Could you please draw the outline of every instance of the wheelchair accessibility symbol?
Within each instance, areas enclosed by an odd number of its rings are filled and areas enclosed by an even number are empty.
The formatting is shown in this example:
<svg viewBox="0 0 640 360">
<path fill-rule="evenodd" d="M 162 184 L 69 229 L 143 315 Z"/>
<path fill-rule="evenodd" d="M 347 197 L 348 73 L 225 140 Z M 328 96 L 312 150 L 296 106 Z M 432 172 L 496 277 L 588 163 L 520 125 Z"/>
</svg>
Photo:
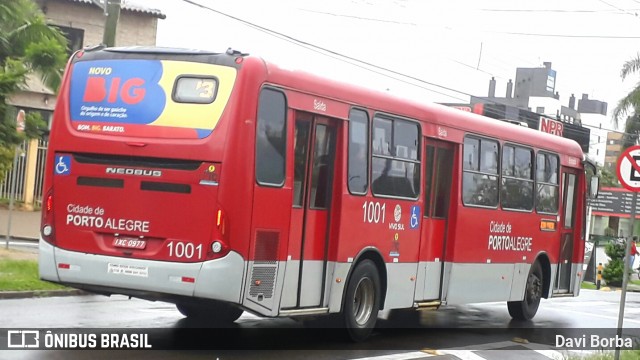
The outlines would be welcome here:
<svg viewBox="0 0 640 360">
<path fill-rule="evenodd" d="M 414 229 L 418 228 L 419 224 L 420 214 L 420 207 L 418 206 L 413 206 L 411 207 L 410 224 L 410 229 Z"/>
<path fill-rule="evenodd" d="M 56 175 L 68 175 L 70 174 L 71 166 L 71 156 L 67 155 L 59 155 L 55 157 L 55 160 L 54 171 Z"/>
</svg>

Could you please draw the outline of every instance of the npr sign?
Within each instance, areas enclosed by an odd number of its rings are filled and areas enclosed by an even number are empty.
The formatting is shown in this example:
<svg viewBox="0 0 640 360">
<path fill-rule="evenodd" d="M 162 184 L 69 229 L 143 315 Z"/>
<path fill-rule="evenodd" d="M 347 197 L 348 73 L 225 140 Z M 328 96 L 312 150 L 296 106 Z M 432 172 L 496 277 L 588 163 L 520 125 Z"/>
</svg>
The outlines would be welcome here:
<svg viewBox="0 0 640 360">
<path fill-rule="evenodd" d="M 564 124 L 559 121 L 541 116 L 539 123 L 539 129 L 540 131 L 552 134 L 563 137 Z"/>
</svg>

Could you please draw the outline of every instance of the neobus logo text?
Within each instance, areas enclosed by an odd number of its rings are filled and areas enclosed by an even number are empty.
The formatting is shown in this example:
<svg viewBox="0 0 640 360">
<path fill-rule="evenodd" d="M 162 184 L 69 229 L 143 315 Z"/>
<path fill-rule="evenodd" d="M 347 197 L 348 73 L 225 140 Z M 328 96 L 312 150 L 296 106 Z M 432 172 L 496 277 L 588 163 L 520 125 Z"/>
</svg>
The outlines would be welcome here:
<svg viewBox="0 0 640 360">
<path fill-rule="evenodd" d="M 119 168 L 108 167 L 105 172 L 109 174 L 132 175 L 139 176 L 162 177 L 162 171 L 158 170 L 135 169 L 131 168 Z"/>
</svg>

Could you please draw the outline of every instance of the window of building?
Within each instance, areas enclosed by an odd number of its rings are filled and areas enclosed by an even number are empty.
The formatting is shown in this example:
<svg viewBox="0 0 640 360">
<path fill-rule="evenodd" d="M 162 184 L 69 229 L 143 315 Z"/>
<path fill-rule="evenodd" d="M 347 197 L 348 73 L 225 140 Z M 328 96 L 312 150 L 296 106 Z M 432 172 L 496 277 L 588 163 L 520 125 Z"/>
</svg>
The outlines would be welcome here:
<svg viewBox="0 0 640 360">
<path fill-rule="evenodd" d="M 70 57 L 74 52 L 83 48 L 84 30 L 80 29 L 62 26 L 56 26 L 62 33 L 68 41 L 67 48 L 67 52 Z"/>
<path fill-rule="evenodd" d="M 367 192 L 368 184 L 368 116 L 364 110 L 352 109 L 349 116 L 349 138 L 348 169 L 348 183 L 349 191 L 354 194 L 364 194 Z"/>
<path fill-rule="evenodd" d="M 375 195 L 391 196 L 416 199 L 419 193 L 420 183 L 420 173 L 419 144 L 420 132 L 418 124 L 410 121 L 380 115 L 376 115 L 373 120 L 372 149 L 372 190 Z"/>
<path fill-rule="evenodd" d="M 557 155 L 539 152 L 537 155 L 536 160 L 536 184 L 537 188 L 536 197 L 536 208 L 537 212 L 556 214 L 558 210 L 558 199 L 559 189 L 558 183 L 559 179 L 558 172 L 558 165 L 559 163 Z"/>
<path fill-rule="evenodd" d="M 522 147 L 510 145 L 503 146 L 502 163 L 501 198 L 501 206 L 506 209 L 523 210 L 533 210 L 533 190 L 534 186 L 533 175 L 533 150 Z"/>
<path fill-rule="evenodd" d="M 463 195 L 463 204 L 470 205 L 496 207 L 498 203 L 498 171 L 499 145 L 497 141 L 483 138 L 468 136 L 464 139 L 463 158 L 463 183 L 462 187 Z"/>
<path fill-rule="evenodd" d="M 536 107 L 536 113 L 540 114 L 544 114 L 545 108 L 543 107 Z"/>
<path fill-rule="evenodd" d="M 283 93 L 269 88 L 265 88 L 261 92 L 259 99 L 257 128 L 256 131 L 256 180 L 260 185 L 273 186 L 280 186 L 284 185 L 285 173 L 286 135 L 286 101 Z"/>
</svg>

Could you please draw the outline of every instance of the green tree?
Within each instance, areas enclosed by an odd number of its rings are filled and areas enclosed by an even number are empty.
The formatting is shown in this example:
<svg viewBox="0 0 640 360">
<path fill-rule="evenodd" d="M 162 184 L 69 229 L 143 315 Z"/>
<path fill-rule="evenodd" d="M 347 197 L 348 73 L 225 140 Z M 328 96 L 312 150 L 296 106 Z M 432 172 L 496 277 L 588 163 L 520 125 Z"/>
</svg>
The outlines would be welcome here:
<svg viewBox="0 0 640 360">
<path fill-rule="evenodd" d="M 617 286 L 621 286 L 623 281 L 625 248 L 625 243 L 611 242 L 605 246 L 605 253 L 610 259 L 609 263 L 604 268 L 601 275 L 608 285 Z"/>
<path fill-rule="evenodd" d="M 627 95 L 618 101 L 618 103 L 613 112 L 613 122 L 617 128 L 621 120 L 627 121 L 631 118 L 636 121 L 640 120 L 635 114 L 640 114 L 640 90 L 640 83 L 638 83 Z M 623 81 L 629 76 L 640 71 L 640 52 L 636 57 L 626 62 L 621 69 L 620 75 Z M 627 117 L 631 110 L 635 113 L 631 116 Z"/>
<path fill-rule="evenodd" d="M 0 0 L 0 182 L 5 176 L 6 170 L 10 167 L 16 145 L 27 136 L 34 136 L 41 131 L 30 131 L 26 134 L 17 134 L 15 128 L 15 117 L 7 113 L 8 108 L 5 101 L 8 96 L 25 86 L 27 77 L 32 74 L 41 78 L 44 84 L 52 90 L 56 92 L 61 82 L 62 71 L 67 58 L 66 51 L 67 42 L 64 36 L 54 27 L 47 24 L 44 15 L 32 0 Z M 34 118 L 26 122 L 34 124 Z"/>
</svg>

